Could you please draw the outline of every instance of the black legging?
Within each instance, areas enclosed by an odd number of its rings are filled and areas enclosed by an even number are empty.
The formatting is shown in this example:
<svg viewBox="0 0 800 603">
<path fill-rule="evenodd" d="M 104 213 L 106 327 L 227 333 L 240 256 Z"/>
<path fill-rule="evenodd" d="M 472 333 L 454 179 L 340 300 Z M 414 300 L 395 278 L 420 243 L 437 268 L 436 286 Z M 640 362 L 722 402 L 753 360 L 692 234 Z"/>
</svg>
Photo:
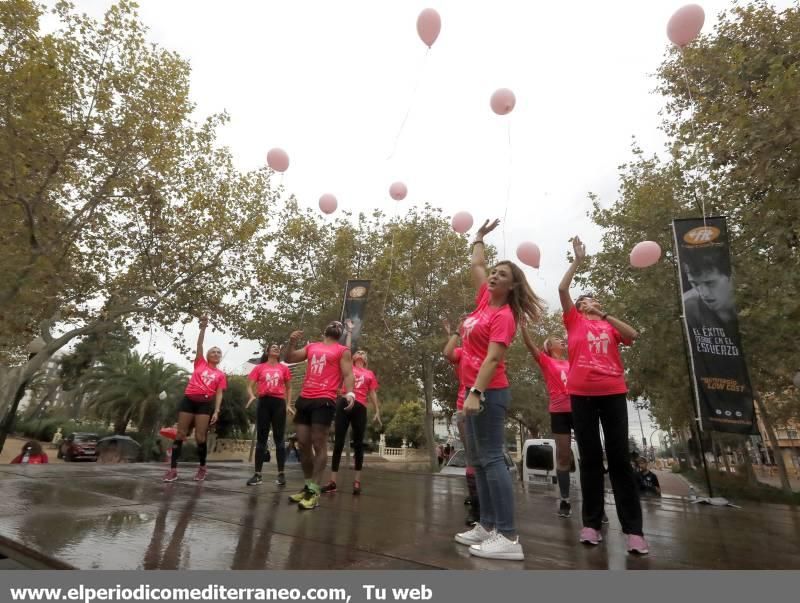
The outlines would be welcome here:
<svg viewBox="0 0 800 603">
<path fill-rule="evenodd" d="M 286 421 L 286 403 L 285 399 L 269 396 L 259 397 L 257 410 L 256 423 L 257 442 L 255 456 L 255 470 L 257 474 L 261 472 L 266 454 L 268 437 L 271 426 L 276 449 L 276 458 L 279 472 L 284 472 L 285 458 L 286 454 L 284 440 Z"/>
<path fill-rule="evenodd" d="M 624 534 L 642 535 L 642 514 L 639 495 L 629 454 L 627 402 L 625 394 L 601 396 L 571 396 L 574 429 L 580 455 L 580 477 L 582 492 L 582 513 L 584 526 L 601 530 L 604 504 L 604 484 L 603 449 L 599 432 L 601 424 L 605 438 L 605 449 L 610 477 L 618 515 Z"/>
<path fill-rule="evenodd" d="M 342 397 L 337 403 L 335 417 L 335 440 L 331 467 L 333 472 L 338 472 L 342 452 L 344 448 L 348 427 L 352 425 L 352 433 L 355 463 L 355 470 L 360 471 L 363 465 L 364 451 L 364 439 L 367 423 L 367 409 L 365 405 L 355 401 L 353 408 L 349 411 L 345 411 L 348 401 Z"/>
</svg>

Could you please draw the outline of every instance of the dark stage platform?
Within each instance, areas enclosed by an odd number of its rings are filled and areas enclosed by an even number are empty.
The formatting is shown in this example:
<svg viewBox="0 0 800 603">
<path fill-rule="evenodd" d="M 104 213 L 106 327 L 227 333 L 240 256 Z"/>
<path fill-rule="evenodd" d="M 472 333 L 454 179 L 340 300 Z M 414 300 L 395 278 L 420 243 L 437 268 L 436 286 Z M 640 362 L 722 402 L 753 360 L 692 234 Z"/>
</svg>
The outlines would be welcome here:
<svg viewBox="0 0 800 603">
<path fill-rule="evenodd" d="M 640 558 L 627 555 L 613 505 L 607 508 L 612 523 L 604 528 L 605 543 L 591 549 L 577 543 L 579 511 L 567 520 L 556 517 L 556 491 L 546 489 L 526 492 L 517 484 L 517 517 L 526 558 L 524 562 L 480 560 L 469 555 L 466 548 L 453 542 L 453 533 L 463 530 L 465 488 L 463 478 L 413 474 L 368 468 L 363 477 L 364 492 L 359 498 L 349 494 L 349 472 L 339 474 L 346 489 L 324 497 L 319 509 L 301 512 L 286 499 L 303 484 L 297 464 L 288 468 L 286 490 L 272 484 L 274 463 L 267 466 L 262 487 L 246 487 L 252 468 L 239 464 L 212 464 L 207 482 L 198 484 L 191 480 L 195 466 L 181 467 L 181 481 L 167 485 L 160 481 L 165 467 L 155 464 L 114 465 L 68 464 L 59 466 L 0 466 L 0 552 L 31 567 L 105 569 L 800 569 L 800 511 L 783 506 L 747 504 L 741 509 L 700 506 L 678 498 L 644 502 L 645 533 L 651 547 L 651 555 Z"/>
</svg>

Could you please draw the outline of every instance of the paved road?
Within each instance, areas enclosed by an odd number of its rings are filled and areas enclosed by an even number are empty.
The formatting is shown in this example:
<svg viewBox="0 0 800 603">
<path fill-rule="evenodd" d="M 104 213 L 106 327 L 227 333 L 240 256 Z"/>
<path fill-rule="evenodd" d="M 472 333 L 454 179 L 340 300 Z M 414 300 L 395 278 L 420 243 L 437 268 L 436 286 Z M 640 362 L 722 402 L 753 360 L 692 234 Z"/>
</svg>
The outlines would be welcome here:
<svg viewBox="0 0 800 603">
<path fill-rule="evenodd" d="M 669 471 L 653 470 L 658 479 L 662 490 L 662 494 L 673 496 L 688 497 L 689 493 L 689 486 L 685 479 L 680 476 Z"/>
</svg>

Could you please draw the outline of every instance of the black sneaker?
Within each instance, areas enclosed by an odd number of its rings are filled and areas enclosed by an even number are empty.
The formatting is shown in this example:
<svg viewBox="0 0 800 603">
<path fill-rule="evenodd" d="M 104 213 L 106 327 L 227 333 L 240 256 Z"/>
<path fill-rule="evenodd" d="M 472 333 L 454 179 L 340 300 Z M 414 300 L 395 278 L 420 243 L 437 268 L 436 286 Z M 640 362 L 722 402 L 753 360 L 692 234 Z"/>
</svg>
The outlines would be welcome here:
<svg viewBox="0 0 800 603">
<path fill-rule="evenodd" d="M 337 487 L 336 482 L 335 482 L 331 480 L 325 485 L 321 488 L 321 492 L 324 493 L 331 493 L 336 491 Z"/>
<path fill-rule="evenodd" d="M 559 506 L 559 513 L 558 513 L 560 517 L 567 518 L 571 516 L 571 505 L 568 500 L 562 499 Z"/>
<path fill-rule="evenodd" d="M 286 485 L 286 481 L 284 473 L 279 473 L 275 481 L 275 484 L 280 486 L 284 486 Z"/>
<path fill-rule="evenodd" d="M 470 505 L 468 508 L 465 523 L 466 526 L 474 526 L 479 522 L 480 518 L 479 508 L 478 505 Z"/>
<path fill-rule="evenodd" d="M 262 484 L 263 482 L 262 476 L 260 474 L 256 473 L 247 481 L 247 485 L 249 486 L 253 486 Z"/>
</svg>

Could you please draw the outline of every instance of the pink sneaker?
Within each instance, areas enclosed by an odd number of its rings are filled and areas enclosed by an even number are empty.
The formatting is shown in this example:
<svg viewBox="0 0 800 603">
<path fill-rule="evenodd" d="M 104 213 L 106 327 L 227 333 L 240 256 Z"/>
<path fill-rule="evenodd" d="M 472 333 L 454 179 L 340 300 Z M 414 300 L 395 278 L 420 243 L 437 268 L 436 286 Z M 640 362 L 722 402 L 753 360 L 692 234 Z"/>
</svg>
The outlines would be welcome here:
<svg viewBox="0 0 800 603">
<path fill-rule="evenodd" d="M 177 470 L 173 468 L 170 468 L 166 473 L 163 478 L 164 483 L 165 482 L 172 482 L 176 481 L 178 477 Z"/>
<path fill-rule="evenodd" d="M 643 536 L 631 534 L 627 536 L 627 550 L 629 553 L 633 553 L 641 555 L 645 555 L 649 553 L 649 548 L 647 543 Z"/>
<path fill-rule="evenodd" d="M 204 466 L 200 466 L 197 471 L 197 472 L 194 477 L 194 481 L 204 481 L 206 478 L 208 472 L 206 467 Z"/>
<path fill-rule="evenodd" d="M 579 541 L 586 544 L 597 545 L 602 541 L 602 536 L 600 532 L 590 527 L 583 527 L 580 532 L 579 537 Z"/>
</svg>

